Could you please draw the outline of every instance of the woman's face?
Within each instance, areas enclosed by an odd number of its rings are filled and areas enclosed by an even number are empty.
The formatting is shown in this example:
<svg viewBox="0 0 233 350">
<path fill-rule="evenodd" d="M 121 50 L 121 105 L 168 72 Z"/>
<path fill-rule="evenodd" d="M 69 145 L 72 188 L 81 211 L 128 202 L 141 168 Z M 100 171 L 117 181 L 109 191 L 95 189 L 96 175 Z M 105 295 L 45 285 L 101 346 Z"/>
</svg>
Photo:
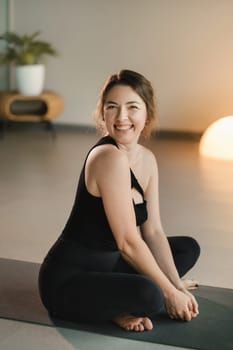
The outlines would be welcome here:
<svg viewBox="0 0 233 350">
<path fill-rule="evenodd" d="M 147 111 L 146 106 L 144 102 L 140 96 L 129 86 L 121 85 L 116 85 L 111 89 L 107 95 L 103 110 L 103 116 L 106 128 L 109 135 L 114 138 L 117 143 L 128 144 L 134 143 L 138 141 L 140 135 L 145 125 L 147 117 Z"/>
</svg>

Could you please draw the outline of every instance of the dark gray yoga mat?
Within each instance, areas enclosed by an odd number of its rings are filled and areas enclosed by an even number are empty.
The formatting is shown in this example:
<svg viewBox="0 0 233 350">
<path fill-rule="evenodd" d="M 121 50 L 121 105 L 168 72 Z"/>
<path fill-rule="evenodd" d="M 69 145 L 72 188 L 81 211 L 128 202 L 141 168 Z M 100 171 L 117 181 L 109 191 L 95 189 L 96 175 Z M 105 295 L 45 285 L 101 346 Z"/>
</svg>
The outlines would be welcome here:
<svg viewBox="0 0 233 350">
<path fill-rule="evenodd" d="M 233 350 L 233 290 L 206 286 L 201 286 L 194 292 L 199 302 L 200 312 L 200 316 L 190 322 L 186 322 L 170 320 L 165 314 L 158 315 L 154 319 L 154 329 L 149 332 L 136 333 L 122 330 L 111 323 L 94 324 L 74 323 L 59 320 L 51 319 L 48 315 L 40 300 L 37 287 L 37 279 L 40 264 L 20 261 L 4 259 L 0 259 L 0 317 L 3 318 L 65 328 L 69 328 L 118 337 L 148 342 L 164 344 L 203 350 Z"/>
</svg>

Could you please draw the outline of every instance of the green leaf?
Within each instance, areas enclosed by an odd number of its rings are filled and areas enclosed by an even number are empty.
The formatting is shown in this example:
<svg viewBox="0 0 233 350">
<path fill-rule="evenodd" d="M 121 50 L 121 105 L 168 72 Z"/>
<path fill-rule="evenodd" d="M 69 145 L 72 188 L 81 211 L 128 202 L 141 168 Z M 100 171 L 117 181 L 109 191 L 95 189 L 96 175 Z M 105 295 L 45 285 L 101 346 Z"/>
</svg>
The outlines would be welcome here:
<svg viewBox="0 0 233 350">
<path fill-rule="evenodd" d="M 0 36 L 0 40 L 4 40 L 7 44 L 5 51 L 0 53 L 0 63 L 3 64 L 15 63 L 19 65 L 24 64 L 24 65 L 29 64 L 36 64 L 40 60 L 42 56 L 47 55 L 55 56 L 58 54 L 56 49 L 49 43 L 45 41 L 38 40 L 37 37 L 40 35 L 40 31 L 37 31 L 32 34 L 28 35 L 28 34 L 21 35 L 21 36 L 14 32 L 7 32 Z"/>
</svg>

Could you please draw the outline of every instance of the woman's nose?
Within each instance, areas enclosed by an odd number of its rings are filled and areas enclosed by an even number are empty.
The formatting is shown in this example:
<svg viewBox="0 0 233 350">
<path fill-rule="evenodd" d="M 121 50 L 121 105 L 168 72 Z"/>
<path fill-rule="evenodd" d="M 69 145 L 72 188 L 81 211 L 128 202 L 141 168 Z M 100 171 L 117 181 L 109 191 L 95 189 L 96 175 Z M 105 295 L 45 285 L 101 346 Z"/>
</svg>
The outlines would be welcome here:
<svg viewBox="0 0 233 350">
<path fill-rule="evenodd" d="M 126 108 L 122 107 L 120 107 L 118 111 L 117 118 L 117 119 L 122 120 L 127 119 L 128 117 L 128 112 Z"/>
</svg>

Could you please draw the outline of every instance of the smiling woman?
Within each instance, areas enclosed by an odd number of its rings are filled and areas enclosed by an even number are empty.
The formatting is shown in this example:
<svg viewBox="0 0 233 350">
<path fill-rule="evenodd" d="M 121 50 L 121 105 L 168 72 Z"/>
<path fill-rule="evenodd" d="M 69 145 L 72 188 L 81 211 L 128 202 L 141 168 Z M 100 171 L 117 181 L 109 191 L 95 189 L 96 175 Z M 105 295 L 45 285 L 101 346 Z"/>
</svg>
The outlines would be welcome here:
<svg viewBox="0 0 233 350">
<path fill-rule="evenodd" d="M 129 101 L 126 101 L 126 106 L 132 110 L 142 108 L 145 106 L 147 115 L 146 123 L 142 132 L 142 136 L 149 137 L 151 133 L 154 128 L 156 120 L 155 101 L 154 93 L 151 84 L 145 77 L 138 73 L 133 71 L 123 70 L 119 74 L 115 74 L 109 77 L 104 86 L 101 92 L 99 100 L 97 106 L 95 116 L 96 124 L 97 128 L 104 134 L 106 134 L 106 128 L 104 120 L 104 109 L 108 108 L 109 109 L 115 108 L 115 109 L 119 108 L 117 101 L 112 101 L 108 94 L 113 87 L 117 88 L 118 86 L 124 87 L 129 90 L 131 90 L 131 95 L 132 101 L 128 95 Z"/>
<path fill-rule="evenodd" d="M 149 81 L 138 73 L 123 69 L 119 74 L 114 74 L 108 79 L 101 93 L 97 107 L 96 120 L 104 135 L 87 154 L 81 173 L 73 209 L 62 233 L 47 255 L 40 270 L 39 283 L 42 301 L 52 315 L 74 321 L 91 321 L 110 320 L 126 330 L 141 331 L 153 329 L 152 314 L 159 313 L 164 304 L 170 318 L 190 320 L 198 316 L 198 303 L 188 289 L 195 287 L 197 281 L 184 281 L 180 278 L 195 264 L 200 252 L 199 244 L 191 237 L 166 237 L 162 227 L 159 212 L 158 177 L 157 164 L 153 153 L 138 143 L 140 136 L 150 134 L 155 120 L 155 107 L 153 90 Z"/>
<path fill-rule="evenodd" d="M 117 85 L 111 89 L 104 104 L 103 113 L 103 119 L 106 128 L 106 132 L 112 137 L 119 143 L 124 142 L 131 142 L 134 140 L 136 144 L 139 137 L 144 128 L 147 117 L 146 105 L 139 95 L 134 91 L 131 87 L 122 85 Z"/>
</svg>

